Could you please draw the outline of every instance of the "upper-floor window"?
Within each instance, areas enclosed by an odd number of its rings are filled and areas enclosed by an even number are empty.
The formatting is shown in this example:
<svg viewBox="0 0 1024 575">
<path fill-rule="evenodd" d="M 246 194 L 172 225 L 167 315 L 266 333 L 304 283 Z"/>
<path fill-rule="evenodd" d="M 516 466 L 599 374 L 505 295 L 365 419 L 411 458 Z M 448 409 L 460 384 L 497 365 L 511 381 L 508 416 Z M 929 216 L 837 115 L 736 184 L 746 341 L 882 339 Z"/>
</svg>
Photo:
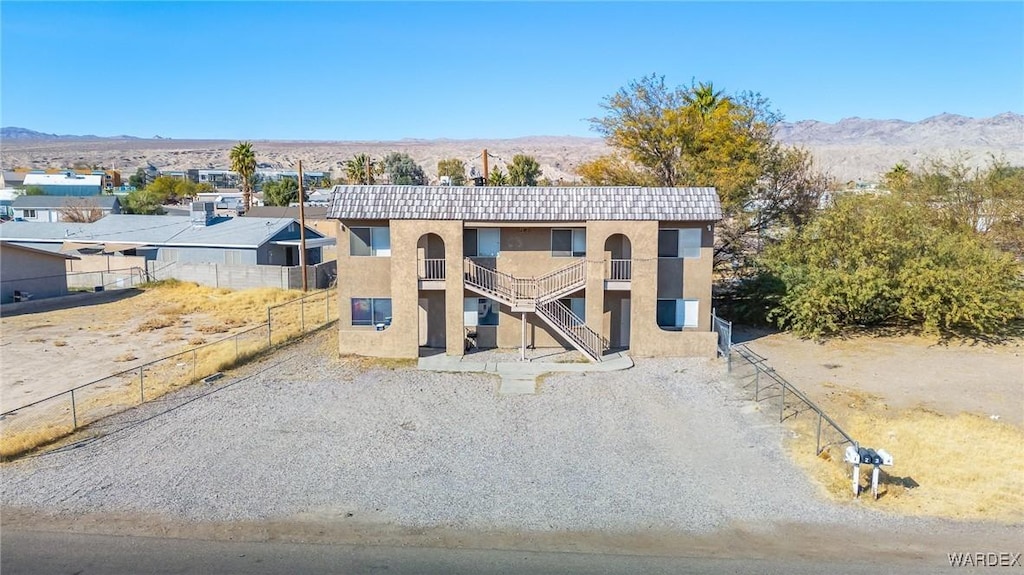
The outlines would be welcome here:
<svg viewBox="0 0 1024 575">
<path fill-rule="evenodd" d="M 586 255 L 586 232 L 585 228 L 574 228 L 572 229 L 553 229 L 551 235 L 551 253 L 553 257 L 582 257 Z"/>
<path fill-rule="evenodd" d="M 389 227 L 350 227 L 350 255 L 355 256 L 375 256 L 386 257 L 391 255 L 390 232 Z"/>
<path fill-rule="evenodd" d="M 478 229 L 468 228 L 464 230 L 463 239 L 464 257 L 497 257 L 500 252 L 500 228 L 480 228 Z"/>
<path fill-rule="evenodd" d="M 701 245 L 701 228 L 671 228 L 669 229 L 660 229 L 658 237 L 658 256 L 662 258 L 699 258 Z"/>
</svg>

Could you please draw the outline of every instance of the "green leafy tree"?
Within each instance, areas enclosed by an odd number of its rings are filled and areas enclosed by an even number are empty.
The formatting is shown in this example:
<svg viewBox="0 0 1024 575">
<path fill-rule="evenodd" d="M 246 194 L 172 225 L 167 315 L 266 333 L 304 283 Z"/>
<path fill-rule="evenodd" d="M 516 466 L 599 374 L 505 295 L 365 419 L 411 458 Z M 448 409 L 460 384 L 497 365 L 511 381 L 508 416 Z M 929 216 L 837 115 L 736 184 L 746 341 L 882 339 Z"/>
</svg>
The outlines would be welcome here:
<svg viewBox="0 0 1024 575">
<path fill-rule="evenodd" d="M 28 196 L 39 196 L 46 195 L 45 190 L 41 187 L 32 185 L 34 186 L 27 186 L 22 189 L 22 194 Z"/>
<path fill-rule="evenodd" d="M 244 208 L 247 210 L 251 207 L 251 198 L 254 187 L 254 178 L 257 163 L 255 154 L 251 142 L 245 141 L 239 143 L 231 149 L 229 156 L 232 170 L 238 173 L 242 183 L 243 199 Z"/>
<path fill-rule="evenodd" d="M 138 168 L 135 173 L 130 176 L 128 181 L 129 185 L 138 189 L 143 189 L 146 185 L 146 173 L 144 169 Z"/>
<path fill-rule="evenodd" d="M 590 119 L 594 129 L 603 135 L 615 152 L 579 166 L 577 173 L 590 185 L 714 186 L 722 201 L 724 216 L 716 236 L 715 264 L 718 271 L 743 276 L 751 271 L 749 263 L 764 239 L 789 226 L 803 224 L 812 214 L 830 178 L 817 171 L 807 151 L 784 147 L 774 141 L 774 130 L 781 118 L 767 99 L 752 91 L 728 95 L 709 82 L 674 88 L 667 87 L 662 76 L 651 75 L 631 82 L 603 101 L 604 117 Z"/>
<path fill-rule="evenodd" d="M 382 174 L 382 165 L 373 159 L 367 154 L 358 154 L 345 162 L 345 170 L 347 179 L 349 183 L 354 184 L 371 185 L 376 183 L 376 177 Z"/>
<path fill-rule="evenodd" d="M 151 215 L 160 215 L 166 213 L 162 207 L 166 199 L 148 188 L 130 192 L 122 199 L 122 211 L 128 214 Z"/>
<path fill-rule="evenodd" d="M 383 158 L 383 172 L 387 177 L 388 182 L 395 185 L 425 185 L 427 182 L 427 178 L 423 168 L 416 163 L 408 154 L 396 152 L 392 152 Z"/>
<path fill-rule="evenodd" d="M 895 196 L 862 196 L 840 197 L 835 206 L 800 230 L 792 231 L 783 241 L 768 248 L 760 262 L 776 292 L 768 318 L 800 334 L 814 336 L 834 334 L 851 327 L 896 325 L 917 327 L 929 332 L 998 334 L 1015 320 L 1024 317 L 1024 269 L 1012 256 L 994 248 L 975 233 L 966 229 L 951 231 L 936 224 L 927 207 L 907 202 Z"/>
<path fill-rule="evenodd" d="M 511 163 L 507 166 L 509 185 L 514 186 L 536 186 L 538 179 L 541 175 L 541 169 L 539 164 L 536 159 L 531 156 L 520 154 L 516 154 L 512 159 Z"/>
<path fill-rule="evenodd" d="M 500 169 L 502 168 L 496 166 L 494 169 L 489 171 L 487 185 L 490 186 L 500 187 L 509 185 L 509 177 Z"/>
<path fill-rule="evenodd" d="M 274 206 L 287 206 L 293 202 L 297 202 L 299 193 L 297 180 L 289 178 L 283 178 L 279 180 L 266 182 L 263 186 L 263 200 L 265 205 Z"/>
<path fill-rule="evenodd" d="M 443 159 L 438 161 L 438 177 L 449 177 L 452 186 L 464 186 L 466 183 L 466 169 L 465 164 L 462 160 L 455 158 Z"/>
</svg>

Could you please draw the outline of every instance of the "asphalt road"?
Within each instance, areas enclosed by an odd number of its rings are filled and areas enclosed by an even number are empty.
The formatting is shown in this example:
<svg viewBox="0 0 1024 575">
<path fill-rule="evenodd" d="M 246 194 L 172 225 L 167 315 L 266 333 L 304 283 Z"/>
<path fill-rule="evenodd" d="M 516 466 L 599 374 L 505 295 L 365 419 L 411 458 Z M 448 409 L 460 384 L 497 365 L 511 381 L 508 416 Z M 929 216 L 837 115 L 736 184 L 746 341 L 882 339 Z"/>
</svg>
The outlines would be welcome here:
<svg viewBox="0 0 1024 575">
<path fill-rule="evenodd" d="M 836 573 L 864 574 L 897 573 L 912 575 L 936 573 L 936 566 L 883 565 L 856 562 L 842 563 L 784 558 L 767 560 L 697 558 L 457 549 L 208 541 L 143 537 L 21 531 L 5 528 L 0 537 L 0 570 L 5 575 L 37 574 L 118 575 L 202 573 L 206 575 L 235 574 L 255 575 L 284 573 L 323 574 L 465 574 L 484 575 L 514 573 L 589 574 L 715 574 L 726 573 L 803 574 Z"/>
</svg>

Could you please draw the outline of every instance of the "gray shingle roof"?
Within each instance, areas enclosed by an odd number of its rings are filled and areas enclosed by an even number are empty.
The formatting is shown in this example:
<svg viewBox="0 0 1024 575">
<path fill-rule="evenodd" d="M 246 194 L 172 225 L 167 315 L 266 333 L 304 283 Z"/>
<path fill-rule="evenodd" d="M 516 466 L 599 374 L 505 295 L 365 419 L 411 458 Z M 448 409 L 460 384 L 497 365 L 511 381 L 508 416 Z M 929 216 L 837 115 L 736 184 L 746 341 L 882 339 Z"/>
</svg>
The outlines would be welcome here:
<svg viewBox="0 0 1024 575">
<path fill-rule="evenodd" d="M 86 224 L 62 222 L 8 222 L 0 225 L 0 240 L 34 242 L 47 241 L 136 243 L 145 245 L 164 246 L 190 246 L 240 248 L 255 248 L 266 243 L 295 221 L 289 218 L 222 218 L 205 227 L 193 225 L 189 216 L 109 215 L 93 223 Z M 307 237 L 322 237 L 319 233 L 307 228 Z"/>
<path fill-rule="evenodd" d="M 116 196 L 67 196 L 45 195 L 21 195 L 14 199 L 11 205 L 14 208 L 38 209 L 43 208 L 62 208 L 70 206 L 97 207 L 101 209 L 113 209 L 115 203 L 120 203 Z"/>
<path fill-rule="evenodd" d="M 331 206 L 327 217 L 338 219 L 407 219 L 491 221 L 566 221 L 623 220 L 700 221 L 716 221 L 722 218 L 721 205 L 716 189 L 708 187 L 673 188 L 624 187 L 460 187 L 438 186 L 358 186 L 340 185 L 334 187 Z"/>
</svg>

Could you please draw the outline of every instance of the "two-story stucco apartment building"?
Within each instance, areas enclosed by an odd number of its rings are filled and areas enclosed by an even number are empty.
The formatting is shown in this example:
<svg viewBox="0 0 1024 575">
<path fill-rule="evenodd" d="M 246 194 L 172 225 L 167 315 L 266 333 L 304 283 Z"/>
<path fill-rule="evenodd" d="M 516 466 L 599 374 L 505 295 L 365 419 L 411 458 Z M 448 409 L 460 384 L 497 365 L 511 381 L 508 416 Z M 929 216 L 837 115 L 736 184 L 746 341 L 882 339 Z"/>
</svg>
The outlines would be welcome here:
<svg viewBox="0 0 1024 575">
<path fill-rule="evenodd" d="M 334 186 L 329 217 L 338 220 L 338 296 L 340 300 L 340 352 L 383 357 L 418 357 L 421 348 L 441 348 L 451 355 L 461 355 L 471 348 L 565 347 L 577 349 L 596 362 L 610 350 L 627 349 L 636 356 L 714 356 L 716 340 L 710 329 L 712 264 L 714 225 L 721 217 L 720 199 L 712 188 L 358 186 Z"/>
</svg>

